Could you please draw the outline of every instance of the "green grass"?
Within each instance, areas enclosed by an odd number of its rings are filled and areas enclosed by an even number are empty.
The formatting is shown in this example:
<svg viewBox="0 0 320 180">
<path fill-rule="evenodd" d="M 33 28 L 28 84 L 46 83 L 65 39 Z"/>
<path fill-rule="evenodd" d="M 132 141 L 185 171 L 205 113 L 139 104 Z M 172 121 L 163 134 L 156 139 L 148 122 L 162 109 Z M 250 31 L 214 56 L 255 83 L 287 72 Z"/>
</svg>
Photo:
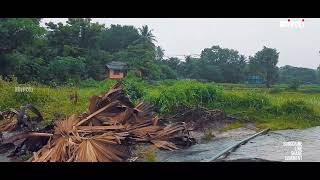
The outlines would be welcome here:
<svg viewBox="0 0 320 180">
<path fill-rule="evenodd" d="M 244 119 L 250 122 L 254 122 L 256 126 L 261 128 L 282 129 L 307 128 L 320 125 L 320 93 L 316 90 L 320 88 L 320 85 L 302 85 L 297 91 L 293 91 L 286 89 L 287 85 L 275 85 L 274 88 L 277 88 L 276 92 L 270 92 L 270 90 L 262 87 L 258 87 L 253 88 L 249 86 L 235 84 L 233 89 L 232 84 L 227 84 L 228 88 L 223 93 L 230 98 L 229 102 L 231 105 L 225 107 L 226 113 L 233 113 L 237 114 L 236 117 Z M 244 96 L 249 92 L 254 92 L 266 97 L 270 103 L 266 104 L 259 108 L 248 108 L 233 106 L 232 108 L 232 104 L 237 104 L 235 99 L 239 99 Z"/>
<path fill-rule="evenodd" d="M 11 82 L 0 80 L 0 111 L 4 110 L 8 108 L 19 108 L 24 105 L 30 103 L 37 107 L 42 114 L 44 118 L 44 123 L 50 122 L 54 117 L 55 113 L 59 113 L 63 116 L 69 116 L 75 113 L 80 113 L 86 110 L 89 104 L 88 98 L 93 95 L 98 95 L 105 91 L 115 83 L 114 81 L 104 81 L 100 82 L 99 86 L 95 87 L 86 87 L 82 88 L 78 87 L 63 87 L 53 88 L 46 86 L 42 85 L 26 84 L 19 84 L 15 81 Z M 76 104 L 72 103 L 69 98 L 72 91 L 76 90 L 79 93 L 79 99 Z M 32 87 L 34 92 L 15 92 L 15 87 Z"/>
<path fill-rule="evenodd" d="M 258 127 L 265 128 L 279 129 L 304 128 L 320 125 L 320 93 L 316 89 L 320 89 L 320 85 L 306 85 L 302 86 L 296 91 L 290 91 L 286 89 L 287 85 L 276 85 L 272 93 L 261 85 L 231 84 L 203 83 L 198 81 L 190 80 L 166 80 L 149 83 L 140 79 L 133 77 L 128 77 L 123 80 L 125 88 L 133 101 L 136 102 L 143 100 L 152 102 L 157 113 L 161 115 L 169 112 L 176 106 L 193 106 L 200 105 L 210 109 L 220 108 L 240 119 L 244 121 L 255 123 Z M 94 95 L 98 95 L 110 88 L 117 81 L 111 80 L 98 81 L 88 80 L 82 82 L 76 87 L 70 87 L 66 86 L 54 88 L 36 83 L 19 84 L 15 81 L 9 82 L 0 79 L 0 111 L 9 108 L 17 108 L 30 102 L 37 107 L 43 115 L 46 123 L 52 121 L 56 113 L 66 116 L 76 113 L 80 113 L 86 110 L 88 106 L 90 96 Z M 18 93 L 14 91 L 16 86 L 25 87 L 33 87 L 34 91 L 29 93 Z M 77 90 L 79 97 L 78 103 L 74 104 L 69 100 L 70 93 Z M 231 124 L 225 129 L 236 127 L 240 124 Z"/>
<path fill-rule="evenodd" d="M 143 157 L 146 162 L 157 162 L 156 149 L 156 147 L 152 145 L 143 150 L 142 151 L 141 153 Z"/>
<path fill-rule="evenodd" d="M 214 137 L 213 131 L 210 129 L 206 129 L 208 130 L 205 130 L 203 139 L 206 140 L 208 140 L 212 138 L 213 137 Z"/>
<path fill-rule="evenodd" d="M 243 127 L 243 123 L 239 122 L 234 122 L 232 123 L 231 123 L 226 126 L 219 129 L 220 132 L 223 132 L 229 130 L 238 128 Z"/>
</svg>

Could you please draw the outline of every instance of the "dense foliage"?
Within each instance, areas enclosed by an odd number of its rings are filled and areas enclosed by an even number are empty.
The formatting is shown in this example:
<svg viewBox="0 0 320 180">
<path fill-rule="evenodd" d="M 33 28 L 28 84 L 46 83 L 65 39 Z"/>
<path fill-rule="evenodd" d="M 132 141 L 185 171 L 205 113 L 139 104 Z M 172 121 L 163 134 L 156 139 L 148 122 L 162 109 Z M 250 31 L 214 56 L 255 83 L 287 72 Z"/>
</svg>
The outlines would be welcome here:
<svg viewBox="0 0 320 180">
<path fill-rule="evenodd" d="M 317 71 L 312 69 L 295 67 L 287 65 L 282 67 L 281 67 L 279 71 L 279 82 L 285 83 L 289 83 L 294 80 L 307 83 L 317 83 Z"/>
<path fill-rule="evenodd" d="M 112 25 L 106 28 L 104 24 L 94 23 L 88 18 L 69 18 L 66 23 L 46 23 L 45 27 L 40 26 L 41 18 L 0 18 L 0 75 L 11 80 L 14 75 L 20 83 L 35 81 L 43 84 L 56 85 L 75 83 L 88 79 L 101 80 L 105 79 L 105 64 L 111 61 L 122 61 L 128 63 L 131 69 L 140 69 L 143 73 L 143 78 L 150 80 L 173 79 L 195 79 L 203 81 L 230 83 L 245 83 L 249 75 L 261 75 L 268 86 L 275 82 L 288 83 L 296 79 L 303 83 L 320 83 L 320 69 L 316 70 L 286 66 L 279 69 L 277 65 L 279 54 L 276 49 L 264 47 L 252 57 L 246 57 L 233 49 L 223 48 L 217 45 L 204 49 L 198 58 L 188 56 L 184 59 L 173 57 L 164 57 L 164 49 L 155 45 L 156 39 L 149 27 L 145 25 L 140 28 L 132 26 Z"/>
</svg>

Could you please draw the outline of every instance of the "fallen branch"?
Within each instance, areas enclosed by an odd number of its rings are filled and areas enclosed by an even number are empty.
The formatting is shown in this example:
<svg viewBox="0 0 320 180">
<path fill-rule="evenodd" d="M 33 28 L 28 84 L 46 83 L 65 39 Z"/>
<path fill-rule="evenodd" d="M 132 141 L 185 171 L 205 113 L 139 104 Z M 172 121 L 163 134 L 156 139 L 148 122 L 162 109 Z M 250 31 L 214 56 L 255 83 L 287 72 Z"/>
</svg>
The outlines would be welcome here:
<svg viewBox="0 0 320 180">
<path fill-rule="evenodd" d="M 108 108 L 118 103 L 118 101 L 114 101 L 116 102 L 111 102 L 113 103 L 109 104 L 93 113 L 89 115 L 89 116 L 82 120 L 78 123 L 77 122 L 76 126 L 80 126 L 81 125 L 92 118 L 93 117 L 102 112 Z"/>
<path fill-rule="evenodd" d="M 23 133 L 16 135 L 13 136 L 4 140 L 3 143 L 12 143 L 16 141 L 21 139 L 25 139 L 31 137 L 49 137 L 53 136 L 53 134 L 47 133 L 42 133 L 33 132 L 29 133 Z"/>
</svg>

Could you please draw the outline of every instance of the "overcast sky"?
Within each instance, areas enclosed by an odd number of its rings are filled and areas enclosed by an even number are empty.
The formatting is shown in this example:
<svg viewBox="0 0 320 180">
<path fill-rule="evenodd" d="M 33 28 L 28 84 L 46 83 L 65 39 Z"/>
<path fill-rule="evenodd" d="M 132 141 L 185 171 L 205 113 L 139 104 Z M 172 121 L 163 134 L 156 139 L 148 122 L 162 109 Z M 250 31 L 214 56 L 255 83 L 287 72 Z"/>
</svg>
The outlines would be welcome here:
<svg viewBox="0 0 320 180">
<path fill-rule="evenodd" d="M 280 21 L 287 21 L 288 18 L 277 19 L 273 18 L 269 19 L 252 18 L 226 18 L 159 18 L 92 18 L 92 21 L 102 23 L 108 27 L 112 24 L 131 25 L 139 28 L 143 25 L 147 25 L 151 28 L 158 42 L 156 44 L 161 46 L 165 51 L 165 55 L 170 57 L 179 55 L 178 57 L 183 58 L 181 55 L 200 54 L 203 49 L 214 45 L 218 45 L 224 48 L 230 48 L 238 50 L 242 54 L 247 56 L 252 55 L 261 49 L 264 45 L 268 47 L 275 48 L 280 52 L 279 62 L 278 66 L 289 65 L 316 69 L 320 63 L 320 19 L 314 19 L 308 18 L 304 19 L 304 28 L 280 28 Z M 67 18 L 43 18 L 43 24 L 48 21 L 59 22 L 65 22 Z M 291 22 L 302 21 L 302 19 L 291 19 Z"/>
</svg>

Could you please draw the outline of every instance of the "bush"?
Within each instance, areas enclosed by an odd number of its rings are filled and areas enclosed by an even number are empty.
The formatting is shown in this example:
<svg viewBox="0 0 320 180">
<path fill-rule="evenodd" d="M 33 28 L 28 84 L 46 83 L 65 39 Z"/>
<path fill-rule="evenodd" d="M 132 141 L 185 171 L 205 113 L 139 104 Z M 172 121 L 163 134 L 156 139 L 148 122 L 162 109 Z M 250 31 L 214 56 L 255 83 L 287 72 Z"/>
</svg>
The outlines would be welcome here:
<svg viewBox="0 0 320 180">
<path fill-rule="evenodd" d="M 145 84 L 142 80 L 142 79 L 137 77 L 136 75 L 131 72 L 129 73 L 128 73 L 127 77 L 122 80 L 124 88 L 128 94 L 130 96 L 131 100 L 135 101 L 142 98 L 143 97 L 145 93 L 144 92 L 144 88 Z"/>
<path fill-rule="evenodd" d="M 290 90 L 296 90 L 300 87 L 301 83 L 299 80 L 293 80 L 289 83 L 288 88 Z"/>
<path fill-rule="evenodd" d="M 157 160 L 156 152 L 156 148 L 152 146 L 151 147 L 147 149 L 144 153 L 144 157 L 145 161 L 150 162 L 156 162 Z"/>
<path fill-rule="evenodd" d="M 178 81 L 176 80 L 160 80 L 162 81 L 158 81 L 158 85 L 169 86 L 175 85 L 174 84 Z"/>
<path fill-rule="evenodd" d="M 214 137 L 213 131 L 210 129 L 206 129 L 208 130 L 205 130 L 203 139 L 205 140 L 209 140 Z"/>
<path fill-rule="evenodd" d="M 290 100 L 281 105 L 281 108 L 282 112 L 289 114 L 313 114 L 314 112 L 313 108 L 310 106 L 305 102 L 301 100 Z"/>
<path fill-rule="evenodd" d="M 309 88 L 311 89 L 307 89 L 301 90 L 301 92 L 306 93 L 320 93 L 320 88 Z"/>
<path fill-rule="evenodd" d="M 263 108 L 263 111 L 271 114 L 278 115 L 283 113 L 283 112 L 280 106 L 274 105 L 269 105 L 271 106 L 267 106 Z"/>
<path fill-rule="evenodd" d="M 91 78 L 89 79 L 83 80 L 79 83 L 79 87 L 85 87 L 83 88 L 92 87 L 98 87 L 100 83 L 100 82 L 95 80 Z"/>
<path fill-rule="evenodd" d="M 72 81 L 77 83 L 82 79 L 83 79 L 85 72 L 85 59 L 80 57 L 79 58 L 67 57 L 57 57 L 49 63 L 48 68 L 48 76 L 50 80 L 56 80 L 61 83 L 68 81 Z"/>
<path fill-rule="evenodd" d="M 177 79 L 178 76 L 176 71 L 175 71 L 168 66 L 166 65 L 162 65 L 160 66 L 161 70 L 160 78 L 163 79 Z"/>
<path fill-rule="evenodd" d="M 147 162 L 156 162 L 157 160 L 156 152 L 157 150 L 156 146 L 152 145 L 150 146 L 137 146 L 136 153 L 137 156 L 143 158 L 144 161 Z"/>
<path fill-rule="evenodd" d="M 241 107 L 256 108 L 261 108 L 263 107 L 271 104 L 270 100 L 265 96 L 264 95 L 253 92 L 249 92 L 241 99 L 240 104 Z"/>
<path fill-rule="evenodd" d="M 263 94 L 259 94 L 255 92 L 251 91 L 252 92 L 243 93 L 239 94 L 241 93 L 229 94 L 230 93 L 223 94 L 222 98 L 219 101 L 221 104 L 220 108 L 251 108 L 260 109 L 271 104 L 270 100 L 264 95 Z"/>
<path fill-rule="evenodd" d="M 280 87 L 273 87 L 275 88 L 271 88 L 269 91 L 269 93 L 274 94 L 279 93 L 283 91 Z"/>
<path fill-rule="evenodd" d="M 177 81 L 174 85 L 166 87 L 162 87 L 158 96 L 151 96 L 150 94 L 145 97 L 145 100 L 151 101 L 155 106 L 156 110 L 161 113 L 166 113 L 171 111 L 175 107 L 184 106 L 188 107 L 197 105 L 204 106 L 208 106 L 209 104 L 218 102 L 218 99 L 220 99 L 221 93 L 221 88 L 214 84 L 210 83 L 206 83 L 206 84 L 191 80 L 183 80 L 181 81 Z"/>
</svg>

